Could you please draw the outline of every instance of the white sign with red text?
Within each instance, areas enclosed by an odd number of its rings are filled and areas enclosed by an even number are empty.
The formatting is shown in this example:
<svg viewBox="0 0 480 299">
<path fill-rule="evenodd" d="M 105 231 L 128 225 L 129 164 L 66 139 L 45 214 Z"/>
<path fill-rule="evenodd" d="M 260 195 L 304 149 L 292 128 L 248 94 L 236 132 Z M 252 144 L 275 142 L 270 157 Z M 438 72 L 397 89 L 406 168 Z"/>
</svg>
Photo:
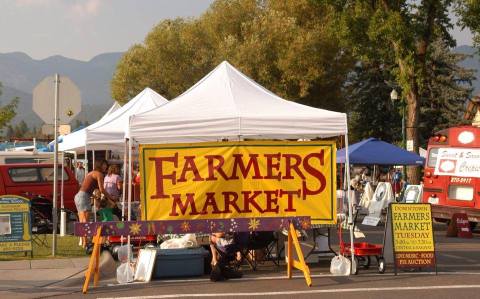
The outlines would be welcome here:
<svg viewBox="0 0 480 299">
<path fill-rule="evenodd" d="M 460 177 L 470 177 L 480 178 L 480 149 L 464 148 L 441 148 L 438 150 L 438 154 L 434 174 L 437 175 L 444 175 Z"/>
</svg>

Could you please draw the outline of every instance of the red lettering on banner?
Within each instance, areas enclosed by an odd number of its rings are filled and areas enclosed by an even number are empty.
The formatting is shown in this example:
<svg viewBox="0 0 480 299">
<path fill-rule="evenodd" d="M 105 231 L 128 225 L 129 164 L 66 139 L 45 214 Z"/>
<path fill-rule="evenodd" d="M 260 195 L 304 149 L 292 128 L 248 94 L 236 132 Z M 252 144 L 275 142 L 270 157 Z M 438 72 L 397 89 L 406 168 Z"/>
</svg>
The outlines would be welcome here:
<svg viewBox="0 0 480 299">
<path fill-rule="evenodd" d="M 319 181 L 320 185 L 317 190 L 312 190 L 308 189 L 305 179 L 302 184 L 303 190 L 303 199 L 305 200 L 308 195 L 314 195 L 319 194 L 325 189 L 326 185 L 326 179 L 322 172 L 319 171 L 309 164 L 310 158 L 318 158 L 320 162 L 320 165 L 324 166 L 324 150 L 321 150 L 320 153 L 312 153 L 307 155 L 303 161 L 303 166 L 305 170 Z"/>
<path fill-rule="evenodd" d="M 280 169 L 280 165 L 281 153 L 277 153 L 275 154 L 267 154 L 263 155 L 267 158 L 267 175 L 263 178 L 268 179 L 276 179 L 280 181 L 281 177 L 281 172 L 278 172 Z M 276 170 L 277 172 L 276 174 L 273 174 L 273 170 Z M 276 163 L 273 162 L 273 159 L 277 159 Z"/>
<path fill-rule="evenodd" d="M 294 179 L 294 176 L 292 176 L 291 171 L 293 170 L 304 180 L 306 179 L 302 172 L 300 171 L 299 166 L 300 166 L 302 161 L 302 157 L 300 155 L 292 154 L 284 154 L 286 166 L 286 170 L 285 175 L 281 178 L 284 179 Z M 295 160 L 294 164 L 292 164 L 292 160 Z"/>
<path fill-rule="evenodd" d="M 244 204 L 244 208 L 243 213 L 249 213 L 253 211 L 249 208 L 251 204 L 255 209 L 261 213 L 265 212 L 264 211 L 255 200 L 255 198 L 259 196 L 263 192 L 262 191 L 255 191 L 242 191 L 243 198 Z M 251 194 L 252 192 L 252 196 L 248 196 Z"/>
<path fill-rule="evenodd" d="M 222 168 L 225 162 L 224 157 L 220 155 L 206 155 L 205 158 L 207 159 L 208 163 L 208 172 L 209 174 L 207 179 L 205 180 L 209 181 L 218 179 L 215 176 L 215 171 L 219 174 L 226 180 L 228 180 L 228 176 L 225 173 Z M 214 165 L 214 160 L 218 161 L 218 165 Z"/>
<path fill-rule="evenodd" d="M 233 158 L 234 158 L 232 174 L 229 179 L 234 180 L 239 179 L 239 177 L 237 173 L 237 169 L 240 168 L 240 171 L 243 177 L 243 178 L 247 178 L 251 168 L 253 167 L 254 171 L 254 176 L 253 174 L 252 179 L 260 179 L 264 178 L 260 175 L 260 172 L 257 157 L 258 159 L 258 154 L 250 154 L 247 166 L 245 166 L 243 159 L 242 160 L 243 156 L 242 154 L 232 154 Z"/>
<path fill-rule="evenodd" d="M 206 200 L 201 212 L 201 214 L 207 214 L 208 212 L 208 207 L 211 206 L 212 208 L 212 214 L 221 214 L 221 212 L 218 208 L 215 198 L 215 193 L 213 192 L 207 192 L 206 195 Z"/>
<path fill-rule="evenodd" d="M 174 185 L 176 184 L 176 171 L 174 171 L 170 174 L 163 174 L 163 162 L 168 162 L 173 163 L 175 168 L 178 167 L 178 152 L 174 156 L 166 157 L 159 157 L 149 158 L 150 161 L 154 161 L 155 165 L 156 177 L 156 194 L 150 197 L 153 199 L 158 199 L 169 198 L 169 195 L 164 193 L 164 180 L 167 179 L 171 180 Z"/>
<path fill-rule="evenodd" d="M 266 195 L 266 208 L 264 212 L 271 212 L 278 213 L 279 209 L 278 204 L 278 190 L 265 190 L 264 192 Z M 276 207 L 272 207 L 273 204 Z"/>
<path fill-rule="evenodd" d="M 183 169 L 179 179 L 178 178 L 177 182 L 185 182 L 187 181 L 186 176 L 187 172 L 191 172 L 193 173 L 194 177 L 192 181 L 202 181 L 204 180 L 200 175 L 199 171 L 195 163 L 195 156 L 184 156 L 185 161 Z"/>
<path fill-rule="evenodd" d="M 186 195 L 186 199 L 185 203 L 182 202 L 181 195 L 179 194 L 172 194 L 173 200 L 172 208 L 171 212 L 168 216 L 179 216 L 178 212 L 177 211 L 177 206 L 180 210 L 182 215 L 186 215 L 188 207 L 190 207 L 190 211 L 189 215 L 199 215 L 199 214 L 196 208 L 194 199 L 195 195 L 195 194 L 191 193 L 187 193 Z"/>
<path fill-rule="evenodd" d="M 301 190 L 294 191 L 280 190 L 280 197 L 283 197 L 283 195 L 287 195 L 287 208 L 283 211 L 288 212 L 294 212 L 297 210 L 293 208 L 293 196 L 295 195 L 299 198 L 301 194 Z"/>
<path fill-rule="evenodd" d="M 232 213 L 231 209 L 230 211 L 230 206 L 231 206 L 239 213 L 241 213 L 242 212 L 240 208 L 238 206 L 236 202 L 238 199 L 238 194 L 235 192 L 222 192 L 222 194 L 224 198 L 224 204 L 225 208 L 223 211 L 223 213 Z"/>
</svg>

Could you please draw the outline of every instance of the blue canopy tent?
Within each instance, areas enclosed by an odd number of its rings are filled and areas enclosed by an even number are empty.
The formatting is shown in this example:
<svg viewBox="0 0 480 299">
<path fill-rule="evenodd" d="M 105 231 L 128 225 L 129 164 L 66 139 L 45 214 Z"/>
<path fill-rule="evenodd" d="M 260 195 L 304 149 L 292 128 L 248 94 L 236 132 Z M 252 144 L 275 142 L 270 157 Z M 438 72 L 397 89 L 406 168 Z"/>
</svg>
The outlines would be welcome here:
<svg viewBox="0 0 480 299">
<path fill-rule="evenodd" d="M 389 143 L 373 138 L 367 139 L 349 146 L 348 150 L 349 154 L 349 160 L 350 164 L 371 165 L 416 165 L 420 166 L 424 165 L 425 159 L 417 154 L 405 150 Z M 345 164 L 345 148 L 344 148 L 337 151 L 337 163 Z"/>
</svg>

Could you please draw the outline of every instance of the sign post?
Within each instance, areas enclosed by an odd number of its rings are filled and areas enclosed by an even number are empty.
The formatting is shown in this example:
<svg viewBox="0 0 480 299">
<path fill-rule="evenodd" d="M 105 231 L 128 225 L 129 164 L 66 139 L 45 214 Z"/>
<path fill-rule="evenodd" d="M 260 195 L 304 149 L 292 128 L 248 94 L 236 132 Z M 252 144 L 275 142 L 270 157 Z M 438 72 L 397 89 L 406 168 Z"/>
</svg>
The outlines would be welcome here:
<svg viewBox="0 0 480 299">
<path fill-rule="evenodd" d="M 53 194 L 52 215 L 53 219 L 52 238 L 52 256 L 55 256 L 56 252 L 56 234 L 58 221 L 57 210 L 58 188 L 58 127 L 58 116 L 59 94 L 59 78 L 58 74 L 55 74 L 55 91 L 54 98 L 55 96 L 54 119 L 54 169 L 53 190 Z"/>
<path fill-rule="evenodd" d="M 57 205 L 58 197 L 58 130 L 60 124 L 68 124 L 81 110 L 81 98 L 79 88 L 67 77 L 60 77 L 58 73 L 53 77 L 46 77 L 33 89 L 33 102 L 32 107 L 34 112 L 48 125 L 53 124 L 54 138 L 54 172 L 53 187 L 52 210 L 52 221 L 53 225 L 52 240 L 52 256 L 56 255 L 56 235 L 58 223 Z M 63 201 L 62 203 L 62 219 L 66 219 L 65 211 L 63 209 Z M 54 110 L 51 109 L 51 103 L 52 97 L 54 100 Z M 62 220 L 63 231 L 66 224 Z M 53 90 L 51 85 L 52 81 L 54 83 Z M 62 82 L 62 88 L 59 87 Z"/>
<path fill-rule="evenodd" d="M 435 268 L 435 272 L 437 272 L 435 247 L 430 204 L 421 204 L 413 203 L 409 204 L 393 203 L 390 206 L 390 215 L 392 230 L 393 250 L 395 275 L 397 275 L 397 268 Z"/>
</svg>

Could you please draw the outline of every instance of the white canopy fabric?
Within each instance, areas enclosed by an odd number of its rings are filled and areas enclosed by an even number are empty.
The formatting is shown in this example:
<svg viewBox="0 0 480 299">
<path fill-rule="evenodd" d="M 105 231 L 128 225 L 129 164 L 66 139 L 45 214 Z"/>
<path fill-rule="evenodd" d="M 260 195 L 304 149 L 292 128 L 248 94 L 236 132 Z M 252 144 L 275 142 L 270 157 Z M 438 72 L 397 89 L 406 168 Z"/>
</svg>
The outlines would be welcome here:
<svg viewBox="0 0 480 299">
<path fill-rule="evenodd" d="M 137 113 L 141 113 L 163 105 L 169 101 L 150 88 L 146 88 L 127 103 L 110 114 L 103 117 L 100 120 L 84 129 L 65 136 L 62 143 L 58 146 L 61 151 L 70 150 L 83 151 L 86 144 L 89 149 L 95 150 L 116 149 L 123 149 L 125 142 L 124 137 L 128 127 L 129 117 Z"/>
<path fill-rule="evenodd" d="M 119 109 L 120 107 L 121 109 L 121 105 L 116 101 L 114 103 L 109 109 L 102 117 L 101 119 L 103 119 Z"/>
<path fill-rule="evenodd" d="M 264 139 L 289 139 L 327 137 L 343 135 L 347 134 L 347 119 L 346 114 L 306 106 L 282 99 L 255 82 L 225 61 L 192 87 L 167 105 L 139 114 L 133 115 L 130 119 L 130 128 L 125 137 L 131 138 L 136 142 L 145 144 L 187 142 L 217 141 L 222 139 L 237 140 L 241 138 Z"/>
<path fill-rule="evenodd" d="M 64 150 L 71 150 L 86 146 L 85 145 L 86 135 L 86 128 L 83 128 L 79 130 L 66 135 L 62 136 L 62 140 L 59 144 L 59 150 L 63 151 Z M 119 103 L 115 101 L 114 103 L 109 109 L 102 117 L 100 120 L 104 119 L 117 110 L 122 107 L 118 104 Z"/>
</svg>

